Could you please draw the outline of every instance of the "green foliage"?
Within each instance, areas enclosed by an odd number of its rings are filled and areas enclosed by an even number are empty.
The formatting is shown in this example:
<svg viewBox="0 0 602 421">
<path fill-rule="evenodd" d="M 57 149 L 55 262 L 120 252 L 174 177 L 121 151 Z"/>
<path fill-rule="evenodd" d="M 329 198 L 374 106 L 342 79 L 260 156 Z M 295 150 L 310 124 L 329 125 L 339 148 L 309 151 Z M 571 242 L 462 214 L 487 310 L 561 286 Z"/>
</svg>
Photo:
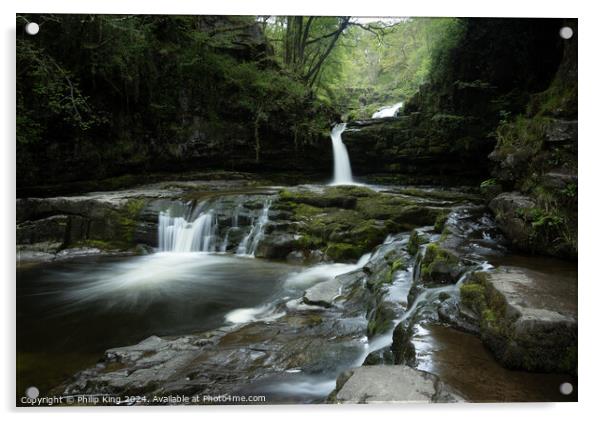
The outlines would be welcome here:
<svg viewBox="0 0 602 421">
<path fill-rule="evenodd" d="M 498 140 L 498 149 L 503 152 L 512 151 L 516 149 L 520 149 L 526 152 L 532 152 L 540 149 L 543 141 L 546 128 L 549 121 L 546 117 L 528 118 L 523 115 L 519 115 L 511 122 L 500 124 L 496 131 L 496 136 Z"/>
<path fill-rule="evenodd" d="M 415 94 L 421 84 L 425 82 L 433 71 L 433 63 L 438 61 L 445 51 L 458 40 L 460 24 L 458 20 L 447 18 L 409 18 L 400 21 L 379 38 L 372 33 L 358 28 L 351 28 L 348 42 L 338 47 L 343 72 L 340 77 L 343 86 L 348 87 L 339 101 L 346 106 L 352 118 L 368 118 L 381 106 L 390 105 L 408 98 Z"/>
<path fill-rule="evenodd" d="M 380 107 L 398 102 L 413 95 L 431 72 L 432 63 L 441 61 L 447 49 L 456 43 L 461 33 L 461 25 L 457 19 L 443 18 L 407 18 L 388 21 L 375 21 L 368 24 L 361 24 L 355 18 L 337 17 L 301 17 L 281 16 L 264 19 L 266 32 L 276 51 L 276 56 L 284 66 L 300 75 L 315 88 L 317 97 L 321 100 L 336 107 L 351 118 L 355 119 L 368 117 Z M 327 50 L 327 55 L 314 80 L 308 80 L 306 76 L 313 66 Z M 328 49 L 337 31 L 341 32 L 332 49 Z"/>
<path fill-rule="evenodd" d="M 497 181 L 495 178 L 491 178 L 482 182 L 480 185 L 481 188 L 486 188 L 491 187 L 497 185 Z"/>
<path fill-rule="evenodd" d="M 183 153 L 180 145 L 199 135 L 212 138 L 215 143 L 223 142 L 233 132 L 244 132 L 245 151 L 255 151 L 255 160 L 261 163 L 266 137 L 284 139 L 294 151 L 324 135 L 329 126 L 331 113 L 304 82 L 275 62 L 254 17 L 249 16 L 57 15 L 24 15 L 25 19 L 43 24 L 44 30 L 33 38 L 20 31 L 17 38 L 17 137 L 19 179 L 27 181 L 41 177 L 40 172 L 52 170 L 43 164 L 56 164 L 64 156 L 71 158 L 71 171 L 80 175 L 95 168 L 94 177 L 100 178 L 113 175 L 124 161 L 139 168 L 149 165 L 158 153 L 176 156 Z M 57 155 L 54 160 L 43 157 L 46 147 Z M 219 146 L 225 151 L 234 147 L 225 143 Z"/>
</svg>

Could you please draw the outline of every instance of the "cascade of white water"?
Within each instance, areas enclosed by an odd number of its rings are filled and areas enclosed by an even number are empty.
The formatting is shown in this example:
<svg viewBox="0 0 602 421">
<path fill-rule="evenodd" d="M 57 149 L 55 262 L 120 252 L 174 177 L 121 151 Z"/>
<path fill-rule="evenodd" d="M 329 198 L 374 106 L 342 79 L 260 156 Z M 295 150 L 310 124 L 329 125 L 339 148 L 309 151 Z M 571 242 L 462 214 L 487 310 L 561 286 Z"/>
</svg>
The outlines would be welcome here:
<svg viewBox="0 0 602 421">
<path fill-rule="evenodd" d="M 237 249 L 237 254 L 240 255 L 254 256 L 258 245 L 264 234 L 264 228 L 269 220 L 269 209 L 271 205 L 271 199 L 266 199 L 263 206 L 262 212 L 255 222 L 254 221 L 249 232 L 241 242 Z"/>
<path fill-rule="evenodd" d="M 353 180 L 351 167 L 348 153 L 345 145 L 342 140 L 342 134 L 346 127 L 346 123 L 339 123 L 332 128 L 331 135 L 334 159 L 334 174 L 333 185 L 350 184 L 354 184 Z"/>
<path fill-rule="evenodd" d="M 382 118 L 390 117 L 394 117 L 398 109 L 402 107 L 403 106 L 403 102 L 399 102 L 389 107 L 384 107 L 379 110 L 373 114 L 371 118 L 375 119 Z"/>
<path fill-rule="evenodd" d="M 179 216 L 177 217 L 171 216 L 169 211 L 160 213 L 159 218 L 159 249 L 162 251 L 174 252 L 215 251 L 215 242 L 217 227 L 217 221 L 212 210 L 200 214 L 193 222 L 189 222 L 183 217 Z"/>
</svg>

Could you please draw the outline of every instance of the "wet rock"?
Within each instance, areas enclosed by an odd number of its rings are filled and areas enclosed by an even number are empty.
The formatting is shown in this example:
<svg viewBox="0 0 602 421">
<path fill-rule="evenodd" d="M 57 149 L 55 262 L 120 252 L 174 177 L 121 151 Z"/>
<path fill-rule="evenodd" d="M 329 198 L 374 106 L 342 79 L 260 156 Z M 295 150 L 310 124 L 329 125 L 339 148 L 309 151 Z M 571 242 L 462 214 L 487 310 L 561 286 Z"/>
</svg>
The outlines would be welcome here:
<svg viewBox="0 0 602 421">
<path fill-rule="evenodd" d="M 33 221 L 25 221 L 17 225 L 16 234 L 16 238 L 17 244 L 53 243 L 61 245 L 66 241 L 68 233 L 69 221 L 69 216 L 65 215 L 57 215 Z"/>
<path fill-rule="evenodd" d="M 389 348 L 382 348 L 384 349 L 377 350 L 372 352 L 367 356 L 362 365 L 394 365 L 394 356 L 392 350 Z"/>
<path fill-rule="evenodd" d="M 455 283 L 460 277 L 465 269 L 460 260 L 451 250 L 441 247 L 434 243 L 430 243 L 427 247 L 420 264 L 420 276 L 422 281 L 427 285 L 438 285 Z"/>
<path fill-rule="evenodd" d="M 152 336 L 135 345 L 107 350 L 103 360 L 97 367 L 82 372 L 77 376 L 75 381 L 67 386 L 64 391 L 65 394 L 92 393 L 131 393 L 144 394 L 156 389 L 158 384 L 168 381 L 176 371 L 190 362 L 209 341 L 198 337 L 186 336 L 170 340 L 163 339 L 156 336 Z"/>
<path fill-rule="evenodd" d="M 286 257 L 287 262 L 295 264 L 301 264 L 305 261 L 305 257 L 303 252 L 299 251 L 291 251 Z"/>
<path fill-rule="evenodd" d="M 297 245 L 297 239 L 295 235 L 290 233 L 281 233 L 276 232 L 264 236 L 259 243 L 255 255 L 256 257 L 278 259 L 285 259 L 289 253 L 293 252 Z"/>
<path fill-rule="evenodd" d="M 408 253 L 412 256 L 416 255 L 421 245 L 427 243 L 428 239 L 424 236 L 420 234 L 417 230 L 413 230 L 408 241 L 407 248 Z"/>
<path fill-rule="evenodd" d="M 360 269 L 338 276 L 331 280 L 322 282 L 308 289 L 303 296 L 303 300 L 306 304 L 323 306 L 324 307 L 331 307 L 334 303 L 337 297 L 341 296 L 344 288 L 348 287 L 357 282 L 362 281 L 365 277 L 363 270 Z"/>
<path fill-rule="evenodd" d="M 416 351 L 413 343 L 412 342 L 412 337 L 414 333 L 414 326 L 415 319 L 407 322 L 400 322 L 395 328 L 393 332 L 393 340 L 391 348 L 395 364 L 414 365 L 416 360 Z"/>
<path fill-rule="evenodd" d="M 456 394 L 435 375 L 405 366 L 363 366 L 351 370 L 351 374 L 347 373 L 337 384 L 336 394 L 332 397 L 335 403 L 411 403 L 455 402 L 463 400 Z"/>
<path fill-rule="evenodd" d="M 498 360 L 508 367 L 535 371 L 575 373 L 577 358 L 577 306 L 576 283 L 559 278 L 520 268 L 502 266 L 495 271 L 487 273 L 481 272 L 473 275 L 467 284 L 462 287 L 462 302 L 478 314 L 481 327 L 481 336 L 484 342 L 492 351 Z"/>
<path fill-rule="evenodd" d="M 561 190 L 566 188 L 571 185 L 577 185 L 578 181 L 577 175 L 573 174 L 558 172 L 548 172 L 542 176 L 541 184 L 544 188 L 551 189 Z"/>
<path fill-rule="evenodd" d="M 450 297 L 442 302 L 437 309 L 438 315 L 440 320 L 458 329 L 468 333 L 477 334 L 479 333 L 479 323 L 478 316 L 471 310 L 463 306 L 462 306 L 457 297 Z"/>
<path fill-rule="evenodd" d="M 550 119 L 547 123 L 545 130 L 544 138 L 546 142 L 555 143 L 576 142 L 578 135 L 578 120 L 572 120 Z"/>
<path fill-rule="evenodd" d="M 530 211 L 536 207 L 536 205 L 533 199 L 517 192 L 507 192 L 496 196 L 489 204 L 490 209 L 494 212 L 496 221 L 504 234 L 512 243 L 519 250 L 529 251 L 531 249 L 530 244 L 530 237 L 533 230 L 531 224 L 525 219 L 525 215 Z"/>
</svg>

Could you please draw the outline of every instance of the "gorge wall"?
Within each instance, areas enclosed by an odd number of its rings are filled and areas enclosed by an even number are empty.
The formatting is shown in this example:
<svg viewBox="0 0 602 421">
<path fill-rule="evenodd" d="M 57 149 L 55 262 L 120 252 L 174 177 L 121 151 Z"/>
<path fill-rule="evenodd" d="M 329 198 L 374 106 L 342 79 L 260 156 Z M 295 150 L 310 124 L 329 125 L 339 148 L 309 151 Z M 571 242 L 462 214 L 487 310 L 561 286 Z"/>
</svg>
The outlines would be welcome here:
<svg viewBox="0 0 602 421">
<path fill-rule="evenodd" d="M 545 90 L 552 80 L 561 60 L 564 46 L 558 34 L 563 20 L 543 19 L 487 19 L 462 19 L 463 30 L 456 45 L 450 49 L 434 55 L 430 81 L 422 86 L 417 94 L 406 103 L 400 116 L 396 118 L 351 122 L 343 136 L 349 151 L 355 172 L 359 174 L 381 174 L 404 182 L 448 184 L 461 183 L 475 184 L 487 178 L 492 164 L 487 157 L 496 144 L 495 128 L 506 118 L 524 112 L 531 94 Z"/>
</svg>

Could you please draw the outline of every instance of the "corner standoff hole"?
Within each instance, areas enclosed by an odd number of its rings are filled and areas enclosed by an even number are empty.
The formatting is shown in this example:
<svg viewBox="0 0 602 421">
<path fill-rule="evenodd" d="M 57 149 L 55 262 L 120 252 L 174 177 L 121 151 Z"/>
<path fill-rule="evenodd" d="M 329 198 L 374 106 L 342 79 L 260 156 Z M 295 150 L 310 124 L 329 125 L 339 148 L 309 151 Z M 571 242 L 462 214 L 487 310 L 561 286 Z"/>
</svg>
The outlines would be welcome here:
<svg viewBox="0 0 602 421">
<path fill-rule="evenodd" d="M 30 22 L 26 24 L 25 29 L 26 33 L 30 35 L 35 35 L 39 32 L 39 28 L 40 29 L 38 24 L 34 22 Z"/>
<path fill-rule="evenodd" d="M 39 390 L 37 387 L 33 386 L 26 388 L 26 396 L 31 399 L 36 399 L 39 395 Z"/>
<path fill-rule="evenodd" d="M 573 386 L 571 383 L 565 382 L 560 385 L 560 393 L 564 395 L 570 395 L 573 391 Z"/>
<path fill-rule="evenodd" d="M 568 39 L 572 38 L 573 34 L 573 31 L 571 27 L 565 26 L 560 29 L 559 34 L 561 38 L 565 39 L 569 40 Z"/>
</svg>

